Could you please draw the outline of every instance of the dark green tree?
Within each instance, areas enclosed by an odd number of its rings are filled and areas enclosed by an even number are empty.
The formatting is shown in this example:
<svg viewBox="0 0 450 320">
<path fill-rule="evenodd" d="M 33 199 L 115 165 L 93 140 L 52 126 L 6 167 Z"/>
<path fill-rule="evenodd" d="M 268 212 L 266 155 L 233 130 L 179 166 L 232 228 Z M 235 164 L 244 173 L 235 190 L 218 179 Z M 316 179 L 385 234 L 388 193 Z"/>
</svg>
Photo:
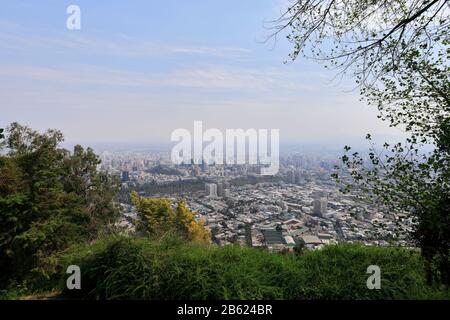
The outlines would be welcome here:
<svg viewBox="0 0 450 320">
<path fill-rule="evenodd" d="M 100 231 L 112 223 L 118 216 L 115 199 L 118 183 L 114 178 L 102 172 L 98 172 L 96 168 L 100 161 L 90 148 L 86 150 L 76 145 L 72 153 L 58 146 L 63 139 L 63 135 L 58 130 L 49 130 L 43 134 L 13 122 L 6 131 L 6 139 L 1 143 L 2 155 L 0 159 L 0 269 L 2 285 L 8 285 L 8 280 L 15 279 L 19 280 L 32 278 L 33 272 L 39 269 L 46 258 L 66 248 L 73 243 L 95 239 Z"/>
</svg>

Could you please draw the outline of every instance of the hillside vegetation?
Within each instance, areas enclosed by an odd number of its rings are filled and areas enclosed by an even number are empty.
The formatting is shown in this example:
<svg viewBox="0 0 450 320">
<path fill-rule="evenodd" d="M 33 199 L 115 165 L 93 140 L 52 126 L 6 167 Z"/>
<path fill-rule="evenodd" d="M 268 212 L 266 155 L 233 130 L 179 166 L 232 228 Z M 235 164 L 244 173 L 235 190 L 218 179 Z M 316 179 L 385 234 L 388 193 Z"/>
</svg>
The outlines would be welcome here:
<svg viewBox="0 0 450 320">
<path fill-rule="evenodd" d="M 267 251 L 249 247 L 229 246 L 222 247 L 188 243 L 173 237 L 167 237 L 163 240 L 153 241 L 143 238 L 132 238 L 119 236 L 99 240 L 94 245 L 74 247 L 60 258 L 58 268 L 61 272 L 59 287 L 65 298 L 110 299 L 424 299 L 449 298 L 448 292 L 427 286 L 425 282 L 423 261 L 418 251 L 397 248 L 365 247 L 353 244 L 328 246 L 318 251 L 308 251 L 301 255 L 273 253 Z M 66 267 L 72 263 L 81 267 L 82 290 L 65 290 Z M 374 264 L 381 268 L 381 290 L 369 290 L 366 285 L 367 278 L 371 275 L 366 273 L 367 267 Z"/>
</svg>

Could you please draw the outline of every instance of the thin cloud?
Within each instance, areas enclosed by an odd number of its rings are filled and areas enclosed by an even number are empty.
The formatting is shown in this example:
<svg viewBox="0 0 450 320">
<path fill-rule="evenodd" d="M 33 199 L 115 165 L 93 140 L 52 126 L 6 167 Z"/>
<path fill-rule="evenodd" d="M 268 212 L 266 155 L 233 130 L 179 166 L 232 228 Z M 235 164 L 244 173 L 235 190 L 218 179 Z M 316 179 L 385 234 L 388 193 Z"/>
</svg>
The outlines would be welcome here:
<svg viewBox="0 0 450 320">
<path fill-rule="evenodd" d="M 0 79 L 7 82 L 12 79 L 21 80 L 32 80 L 41 83 L 49 82 L 54 83 L 63 83 L 75 85 L 85 85 L 116 86 L 128 88 L 173 87 L 178 87 L 212 89 L 227 89 L 239 91 L 263 91 L 282 90 L 296 94 L 307 91 L 312 93 L 318 89 L 314 86 L 302 84 L 298 74 L 272 68 L 264 69 L 257 69 L 213 64 L 187 68 L 180 68 L 167 72 L 146 74 L 87 65 L 82 65 L 58 68 L 54 67 L 39 67 L 31 65 L 1 65 L 0 72 Z"/>
<path fill-rule="evenodd" d="M 49 50 L 53 52 L 63 52 L 80 54 L 97 55 L 105 55 L 127 57 L 163 56 L 168 54 L 179 55 L 201 55 L 221 58 L 228 57 L 237 57 L 246 55 L 251 52 L 249 49 L 231 46 L 210 46 L 188 45 L 180 45 L 164 44 L 148 41 L 137 40 L 124 34 L 118 34 L 113 36 L 108 39 L 99 35 L 85 34 L 81 31 L 80 33 L 54 33 L 44 36 L 33 34 L 34 30 L 27 30 L 14 24 L 4 21 L 0 21 L 0 50 L 6 50 L 17 53 L 26 53 Z"/>
</svg>

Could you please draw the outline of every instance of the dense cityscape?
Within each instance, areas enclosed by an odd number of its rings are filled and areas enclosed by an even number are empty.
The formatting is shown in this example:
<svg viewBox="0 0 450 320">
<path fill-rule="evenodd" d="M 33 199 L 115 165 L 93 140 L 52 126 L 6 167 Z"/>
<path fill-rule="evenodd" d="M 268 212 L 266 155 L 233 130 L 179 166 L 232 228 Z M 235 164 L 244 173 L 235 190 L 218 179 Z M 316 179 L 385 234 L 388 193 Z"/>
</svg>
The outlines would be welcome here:
<svg viewBox="0 0 450 320">
<path fill-rule="evenodd" d="M 290 251 L 299 246 L 310 249 L 317 249 L 326 244 L 342 242 L 358 242 L 368 245 L 409 245 L 405 235 L 412 225 L 412 220 L 406 216 L 375 204 L 361 202 L 354 193 L 343 194 L 331 176 L 337 162 L 336 158 L 318 155 L 308 156 L 295 152 L 285 154 L 280 160 L 280 171 L 274 176 L 260 176 L 260 165 L 172 165 L 168 152 L 152 152 L 103 152 L 101 169 L 120 176 L 122 183 L 121 211 L 123 215 L 120 224 L 129 230 L 133 230 L 133 220 L 138 218 L 134 207 L 126 196 L 133 190 L 145 197 L 166 197 L 174 201 L 183 198 L 188 206 L 212 233 L 213 242 L 219 245 L 236 244 L 267 248 L 276 251 Z"/>
</svg>

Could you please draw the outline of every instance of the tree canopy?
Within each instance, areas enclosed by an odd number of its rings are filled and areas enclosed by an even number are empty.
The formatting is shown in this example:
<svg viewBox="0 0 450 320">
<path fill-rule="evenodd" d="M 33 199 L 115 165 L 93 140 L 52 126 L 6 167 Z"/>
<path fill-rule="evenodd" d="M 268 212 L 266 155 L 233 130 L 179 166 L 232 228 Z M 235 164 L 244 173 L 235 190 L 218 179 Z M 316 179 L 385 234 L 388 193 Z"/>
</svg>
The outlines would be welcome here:
<svg viewBox="0 0 450 320">
<path fill-rule="evenodd" d="M 183 200 L 179 200 L 175 208 L 169 199 L 163 198 L 148 198 L 140 197 L 135 191 L 131 195 L 132 200 L 138 211 L 140 220 L 137 229 L 151 236 L 160 236 L 166 233 L 173 233 L 189 241 L 201 243 L 209 243 L 211 239 L 210 231 L 205 228 L 203 220 L 197 221 L 193 212 L 188 208 Z"/>
<path fill-rule="evenodd" d="M 403 60 L 404 54 L 412 48 L 423 48 L 424 58 L 434 54 L 433 48 L 436 43 L 448 38 L 449 21 L 448 16 L 450 7 L 447 0 L 401 0 L 397 1 L 375 0 L 297 0 L 290 2 L 288 9 L 283 12 L 279 18 L 271 22 L 270 27 L 274 30 L 273 37 L 288 31 L 287 39 L 293 44 L 294 48 L 290 56 L 294 60 L 300 55 L 322 62 L 328 62 L 327 66 L 340 68 L 344 71 L 349 71 L 365 84 L 370 84 L 387 71 L 384 66 L 391 65 L 395 66 Z"/>
<path fill-rule="evenodd" d="M 13 122 L 6 131 L 6 138 L 0 145 L 2 153 L 0 157 L 0 265 L 1 279 L 24 278 L 32 271 L 40 267 L 44 259 L 74 243 L 95 239 L 100 231 L 115 221 L 119 215 L 115 200 L 118 185 L 115 178 L 96 169 L 100 161 L 91 148 L 85 149 L 78 145 L 71 152 L 58 146 L 63 140 L 63 136 L 58 130 L 51 130 L 41 133 Z M 6 281 L 1 282 L 6 285 Z"/>
</svg>

